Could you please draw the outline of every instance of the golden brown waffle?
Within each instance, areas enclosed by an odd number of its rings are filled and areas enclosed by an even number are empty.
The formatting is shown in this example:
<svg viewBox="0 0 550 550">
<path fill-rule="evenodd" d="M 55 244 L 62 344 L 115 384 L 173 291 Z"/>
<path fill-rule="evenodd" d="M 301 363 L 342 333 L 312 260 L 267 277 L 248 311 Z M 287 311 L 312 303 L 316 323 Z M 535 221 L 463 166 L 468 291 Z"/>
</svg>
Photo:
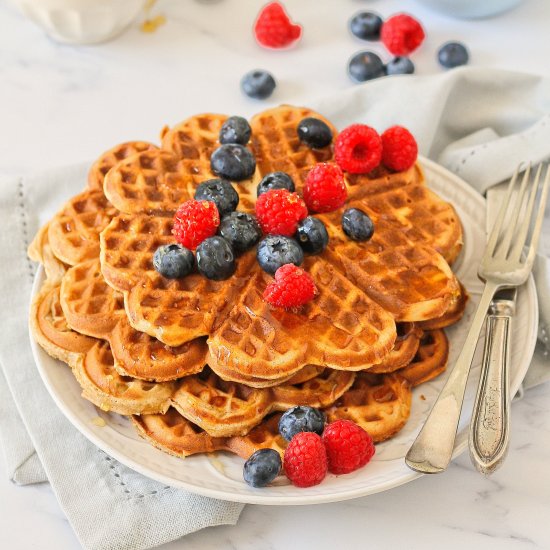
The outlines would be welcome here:
<svg viewBox="0 0 550 550">
<path fill-rule="evenodd" d="M 29 246 L 27 252 L 30 259 L 36 262 L 43 264 L 47 279 L 49 284 L 54 285 L 59 284 L 68 267 L 55 256 L 50 246 L 48 236 L 49 222 L 40 229 Z"/>
<path fill-rule="evenodd" d="M 356 423 L 368 432 L 376 443 L 382 441 L 395 435 L 405 424 L 410 414 L 411 398 L 411 391 L 409 382 L 398 374 L 370 374 L 366 372 L 357 373 L 353 386 L 331 407 L 326 410 L 328 420 L 347 419 Z"/>
<path fill-rule="evenodd" d="M 369 373 L 386 373 L 393 372 L 406 366 L 412 361 L 419 347 L 422 330 L 418 328 L 416 324 L 412 323 L 397 323 L 397 337 L 393 349 L 383 362 L 368 369 Z"/>
<path fill-rule="evenodd" d="M 105 176 L 110 169 L 122 160 L 134 154 L 147 150 L 157 149 L 157 147 L 151 143 L 140 141 L 130 141 L 118 145 L 104 152 L 94 163 L 91 167 L 88 174 L 88 189 L 103 191 L 103 184 Z"/>
<path fill-rule="evenodd" d="M 465 311 L 469 299 L 469 295 L 463 285 L 461 285 L 461 293 L 443 316 L 418 323 L 419 327 L 424 330 L 430 330 L 441 329 L 456 323 L 461 319 Z"/>
<path fill-rule="evenodd" d="M 131 327 L 125 313 L 122 295 L 114 291 L 104 280 L 100 271 L 99 260 L 88 260 L 69 269 L 63 278 L 61 286 L 61 303 L 68 323 L 71 328 L 83 334 L 108 341 L 115 359 L 115 367 L 121 375 L 153 381 L 164 381 L 177 379 L 201 371 L 206 363 L 208 350 L 204 339 L 195 339 L 173 348 L 166 346 L 153 337 L 137 331 Z"/>
</svg>

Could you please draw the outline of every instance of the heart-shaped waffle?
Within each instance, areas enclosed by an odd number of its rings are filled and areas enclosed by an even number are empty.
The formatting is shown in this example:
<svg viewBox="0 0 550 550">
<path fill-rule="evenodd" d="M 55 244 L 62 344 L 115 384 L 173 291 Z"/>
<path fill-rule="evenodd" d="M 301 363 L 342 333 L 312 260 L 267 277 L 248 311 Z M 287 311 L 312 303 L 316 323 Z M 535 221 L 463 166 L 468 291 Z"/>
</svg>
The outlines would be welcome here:
<svg viewBox="0 0 550 550">
<path fill-rule="evenodd" d="M 30 259 L 43 265 L 46 275 L 49 284 L 53 285 L 60 284 L 61 280 L 67 269 L 67 266 L 55 256 L 49 243 L 48 232 L 50 223 L 46 223 L 38 232 L 29 246 L 27 252 Z"/>
<path fill-rule="evenodd" d="M 397 337 L 393 349 L 383 362 L 370 368 L 368 372 L 375 373 L 387 373 L 396 371 L 408 365 L 413 359 L 418 350 L 420 343 L 420 339 L 422 335 L 422 330 L 418 328 L 416 324 L 412 323 L 399 323 L 396 325 L 397 331 Z"/>
</svg>

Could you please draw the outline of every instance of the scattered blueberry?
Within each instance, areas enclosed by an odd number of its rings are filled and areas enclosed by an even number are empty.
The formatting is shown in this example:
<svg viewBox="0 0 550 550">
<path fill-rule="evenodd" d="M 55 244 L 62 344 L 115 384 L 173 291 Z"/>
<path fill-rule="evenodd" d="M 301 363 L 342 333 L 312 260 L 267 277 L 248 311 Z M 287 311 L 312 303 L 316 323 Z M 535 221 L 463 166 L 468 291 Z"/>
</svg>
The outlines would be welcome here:
<svg viewBox="0 0 550 550">
<path fill-rule="evenodd" d="M 291 263 L 298 266 L 303 262 L 304 257 L 302 249 L 294 239 L 285 236 L 277 235 L 269 235 L 260 241 L 257 250 L 257 259 L 261 268 L 268 273 L 273 275 L 280 266 Z"/>
<path fill-rule="evenodd" d="M 255 99 L 265 99 L 272 94 L 276 86 L 275 80 L 271 74 L 264 70 L 257 69 L 245 74 L 241 81 L 241 90 L 248 96 Z"/>
<path fill-rule="evenodd" d="M 308 117 L 301 120 L 297 128 L 298 138 L 309 147 L 318 149 L 328 146 L 332 141 L 332 131 L 326 123 L 319 119 L 312 117 Z"/>
<path fill-rule="evenodd" d="M 158 247 L 153 256 L 153 263 L 155 270 L 165 277 L 171 279 L 186 277 L 193 269 L 194 263 L 194 257 L 192 252 L 188 249 L 179 244 L 171 244 Z"/>
<path fill-rule="evenodd" d="M 197 186 L 194 197 L 197 200 L 205 200 L 214 202 L 219 210 L 220 217 L 235 210 L 239 202 L 239 195 L 229 181 L 222 179 L 212 179 L 201 183 Z"/>
<path fill-rule="evenodd" d="M 220 143 L 224 144 L 231 143 L 236 143 L 246 145 L 250 139 L 251 133 L 251 129 L 249 123 L 245 118 L 238 116 L 232 116 L 227 119 L 222 126 L 220 131 L 219 138 Z"/>
<path fill-rule="evenodd" d="M 241 253 L 249 249 L 258 242 L 262 234 L 261 230 L 254 216 L 243 212 L 231 212 L 230 214 L 223 217 L 218 230 L 219 234 L 228 241 L 236 253 Z"/>
<path fill-rule="evenodd" d="M 234 181 L 239 181 L 250 178 L 254 173 L 256 165 L 256 161 L 250 150 L 239 144 L 223 144 L 214 151 L 211 156 L 211 166 L 212 170 L 215 174 L 227 179 Z"/>
<path fill-rule="evenodd" d="M 413 74 L 415 70 L 415 67 L 412 61 L 407 57 L 396 57 L 386 65 L 386 72 L 388 75 L 405 74 Z"/>
<path fill-rule="evenodd" d="M 443 44 L 438 51 L 438 60 L 441 65 L 446 68 L 452 68 L 467 64 L 469 59 L 469 54 L 467 49 L 462 43 L 456 42 L 448 42 Z"/>
<path fill-rule="evenodd" d="M 287 173 L 280 171 L 276 171 L 268 174 L 262 178 L 257 188 L 257 197 L 272 189 L 286 189 L 290 192 L 295 192 L 295 186 L 291 177 Z"/>
<path fill-rule="evenodd" d="M 281 458 L 278 452 L 272 449 L 260 449 L 252 454 L 244 464 L 243 475 L 245 482 L 253 487 L 264 487 L 273 481 L 280 473 L 282 466 Z"/>
<path fill-rule="evenodd" d="M 383 22 L 382 18 L 374 12 L 359 12 L 350 21 L 350 29 L 353 35 L 363 40 L 376 41 L 380 39 L 380 33 Z"/>
<path fill-rule="evenodd" d="M 348 72 L 351 79 L 358 83 L 377 78 L 385 75 L 385 68 L 383 62 L 377 54 L 367 51 L 362 51 L 355 54 L 350 60 L 348 64 Z"/>
<path fill-rule="evenodd" d="M 307 406 L 296 406 L 286 411 L 280 419 L 278 427 L 280 435 L 289 442 L 297 433 L 304 432 L 313 432 L 321 436 L 323 432 L 326 421 L 325 414 L 320 410 Z"/>
<path fill-rule="evenodd" d="M 365 241 L 370 239 L 374 232 L 374 225 L 370 217 L 366 213 L 359 209 L 353 208 L 348 208 L 342 215 L 342 226 L 344 233 L 354 240 L 359 241 Z"/>
<path fill-rule="evenodd" d="M 328 244 L 329 238 L 325 225 L 320 219 L 312 216 L 308 216 L 298 224 L 298 229 L 296 235 L 296 239 L 304 251 L 311 254 L 319 254 L 325 249 Z"/>
<path fill-rule="evenodd" d="M 206 239 L 199 244 L 196 250 L 197 266 L 200 273 L 206 277 L 213 280 L 224 280 L 228 278 L 235 272 L 236 266 L 234 253 L 228 241 L 222 237 L 218 236 L 214 236 Z"/>
</svg>

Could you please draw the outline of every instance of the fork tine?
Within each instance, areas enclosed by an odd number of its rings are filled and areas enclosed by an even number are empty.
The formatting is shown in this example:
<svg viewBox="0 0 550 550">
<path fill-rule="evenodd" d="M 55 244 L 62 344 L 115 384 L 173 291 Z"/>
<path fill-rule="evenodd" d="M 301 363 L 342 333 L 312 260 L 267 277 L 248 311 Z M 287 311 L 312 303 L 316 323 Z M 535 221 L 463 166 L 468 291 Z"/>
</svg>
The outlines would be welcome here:
<svg viewBox="0 0 550 550">
<path fill-rule="evenodd" d="M 521 163 L 516 169 L 510 181 L 505 198 L 500 209 L 487 243 L 484 257 L 488 258 L 492 256 L 500 234 L 501 229 L 510 201 L 510 200 L 520 172 L 523 165 Z"/>
<path fill-rule="evenodd" d="M 519 230 L 514 240 L 514 243 L 509 255 L 509 259 L 513 261 L 519 261 L 523 250 L 532 221 L 535 200 L 540 187 L 541 175 L 543 164 L 539 164 L 539 165 L 535 175 L 532 187 L 529 194 L 527 205 L 523 220 L 520 225 Z"/>
<path fill-rule="evenodd" d="M 507 258 L 512 241 L 517 233 L 518 219 L 523 205 L 525 193 L 530 178 L 531 170 L 531 165 L 530 163 L 524 173 L 518 194 L 515 198 L 512 214 L 508 226 L 505 230 L 501 244 L 498 248 L 498 252 L 493 255 L 503 258 Z"/>
</svg>

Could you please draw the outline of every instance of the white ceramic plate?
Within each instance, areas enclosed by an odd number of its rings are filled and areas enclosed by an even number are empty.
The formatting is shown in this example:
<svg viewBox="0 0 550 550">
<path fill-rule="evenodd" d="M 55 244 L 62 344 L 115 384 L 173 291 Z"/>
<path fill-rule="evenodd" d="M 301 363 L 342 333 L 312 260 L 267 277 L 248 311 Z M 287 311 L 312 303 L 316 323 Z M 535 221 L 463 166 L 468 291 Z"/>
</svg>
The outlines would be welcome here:
<svg viewBox="0 0 550 550">
<path fill-rule="evenodd" d="M 354 473 L 342 476 L 329 475 L 320 485 L 306 489 L 295 488 L 280 476 L 274 486 L 261 489 L 250 488 L 242 479 L 243 459 L 224 452 L 181 459 L 166 454 L 141 439 L 126 418 L 115 414 L 102 412 L 81 397 L 81 389 L 68 368 L 50 357 L 32 340 L 32 346 L 38 368 L 46 386 L 59 407 L 76 428 L 101 449 L 127 466 L 162 483 L 211 497 L 242 502 L 273 505 L 290 505 L 324 503 L 354 498 L 390 489 L 419 477 L 404 464 L 404 456 L 417 434 L 457 357 L 465 338 L 472 314 L 479 300 L 482 285 L 475 274 L 485 243 L 485 204 L 483 198 L 460 179 L 441 167 L 425 159 L 421 159 L 428 185 L 457 209 L 464 227 L 464 250 L 453 268 L 471 296 L 464 318 L 459 324 L 447 330 L 451 346 L 449 366 L 447 373 L 433 381 L 414 389 L 411 417 L 402 431 L 394 438 L 377 446 L 376 455 L 368 466 Z M 512 395 L 517 391 L 528 368 L 535 347 L 538 318 L 537 298 L 534 284 L 531 278 L 526 285 L 519 290 L 512 342 L 511 383 Z M 480 365 L 481 345 L 478 350 L 466 392 L 463 413 L 455 448 L 455 457 L 467 447 L 467 428 L 473 406 Z M 34 283 L 34 294 L 40 288 L 44 275 L 40 270 Z M 91 421 L 99 415 L 105 420 L 106 426 L 98 427 Z"/>
</svg>

